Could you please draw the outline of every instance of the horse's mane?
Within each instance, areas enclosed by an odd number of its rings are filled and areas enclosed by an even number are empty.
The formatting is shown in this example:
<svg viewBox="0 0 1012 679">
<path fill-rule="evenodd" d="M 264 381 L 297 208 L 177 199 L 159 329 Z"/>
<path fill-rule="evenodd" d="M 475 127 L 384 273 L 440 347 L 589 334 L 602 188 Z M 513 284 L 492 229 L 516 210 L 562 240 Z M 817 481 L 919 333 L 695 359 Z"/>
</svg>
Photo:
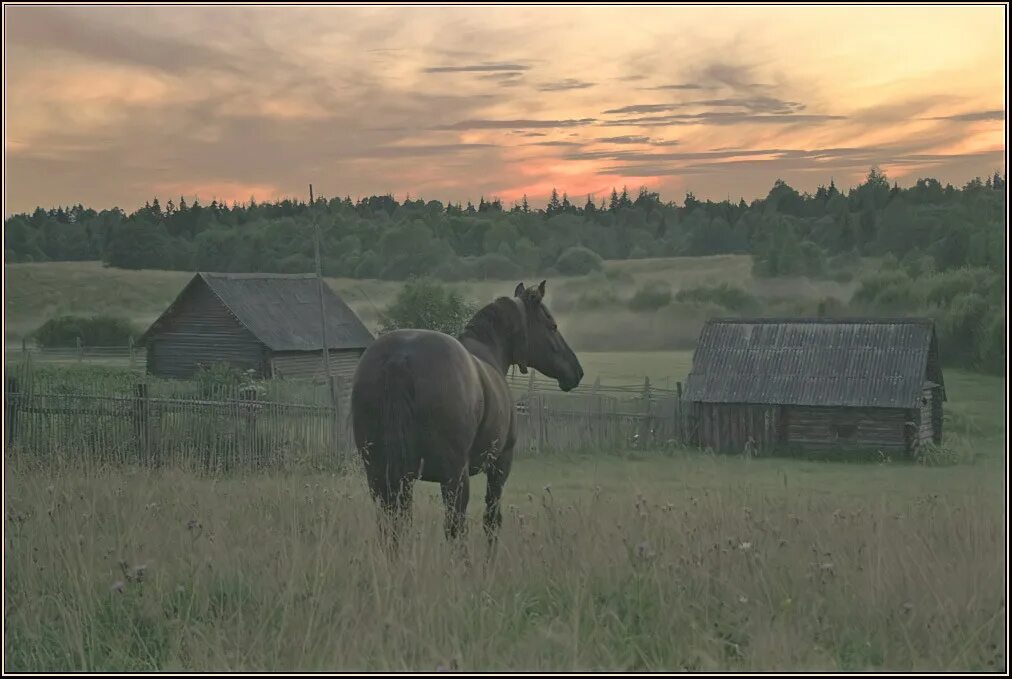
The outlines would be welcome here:
<svg viewBox="0 0 1012 679">
<path fill-rule="evenodd" d="M 466 325 L 462 333 L 461 338 L 469 336 L 479 341 L 490 343 L 500 339 L 512 340 L 523 334 L 526 329 L 516 304 L 508 297 L 500 297 L 479 310 Z"/>
</svg>

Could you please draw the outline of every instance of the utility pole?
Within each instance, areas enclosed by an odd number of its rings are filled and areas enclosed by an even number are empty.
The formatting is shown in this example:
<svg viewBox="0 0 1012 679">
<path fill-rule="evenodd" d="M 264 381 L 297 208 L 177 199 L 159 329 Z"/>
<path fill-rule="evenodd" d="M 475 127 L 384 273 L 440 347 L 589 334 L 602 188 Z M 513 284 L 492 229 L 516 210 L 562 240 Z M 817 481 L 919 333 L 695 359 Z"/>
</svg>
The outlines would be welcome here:
<svg viewBox="0 0 1012 679">
<path fill-rule="evenodd" d="M 329 359 L 329 346 L 327 336 L 327 328 L 325 307 L 324 282 L 322 275 L 320 240 L 320 228 L 315 216 L 315 204 L 312 183 L 309 187 L 310 199 L 310 217 L 314 229 L 316 276 L 317 274 L 320 311 L 321 325 L 322 353 L 324 365 L 324 373 L 331 391 L 333 392 Z M 332 392 L 332 398 L 336 396 Z"/>
</svg>

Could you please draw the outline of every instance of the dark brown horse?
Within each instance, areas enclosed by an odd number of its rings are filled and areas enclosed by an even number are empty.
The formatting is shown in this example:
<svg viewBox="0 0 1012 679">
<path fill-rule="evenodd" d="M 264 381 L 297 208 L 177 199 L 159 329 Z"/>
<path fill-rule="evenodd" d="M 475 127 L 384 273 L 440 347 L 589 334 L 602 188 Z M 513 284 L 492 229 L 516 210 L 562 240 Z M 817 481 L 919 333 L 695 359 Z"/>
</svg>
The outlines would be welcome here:
<svg viewBox="0 0 1012 679">
<path fill-rule="evenodd" d="M 469 497 L 469 477 L 484 470 L 488 478 L 484 527 L 492 541 L 501 523 L 500 498 L 511 467 L 515 437 L 515 407 L 505 375 L 513 364 L 525 374 L 529 366 L 558 381 L 564 392 L 576 388 L 584 374 L 578 359 L 564 340 L 543 301 L 545 281 L 534 289 L 518 284 L 513 298 L 501 297 L 477 312 L 458 339 L 436 331 L 403 329 L 382 335 L 363 354 L 356 370 L 351 399 L 355 442 L 363 457 L 371 494 L 387 512 L 395 541 L 401 523 L 410 513 L 413 480 L 440 482 L 446 510 L 445 532 L 452 538 L 462 531 Z"/>
</svg>

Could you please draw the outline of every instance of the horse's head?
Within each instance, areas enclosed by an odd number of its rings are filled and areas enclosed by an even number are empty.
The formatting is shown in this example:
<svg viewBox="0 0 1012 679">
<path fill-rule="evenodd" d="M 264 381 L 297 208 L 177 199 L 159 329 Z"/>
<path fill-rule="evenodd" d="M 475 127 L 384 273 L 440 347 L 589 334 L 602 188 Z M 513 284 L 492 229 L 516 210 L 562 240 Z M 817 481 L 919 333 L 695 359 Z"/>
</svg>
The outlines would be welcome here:
<svg viewBox="0 0 1012 679">
<path fill-rule="evenodd" d="M 546 282 L 542 281 L 537 288 L 526 288 L 522 282 L 518 284 L 514 293 L 524 307 L 526 320 L 527 352 L 524 363 L 534 368 L 543 374 L 557 380 L 560 388 L 564 391 L 569 391 L 578 386 L 584 375 L 580 362 L 559 331 L 555 320 L 543 302 Z M 527 366 L 521 364 L 522 369 Z"/>
</svg>

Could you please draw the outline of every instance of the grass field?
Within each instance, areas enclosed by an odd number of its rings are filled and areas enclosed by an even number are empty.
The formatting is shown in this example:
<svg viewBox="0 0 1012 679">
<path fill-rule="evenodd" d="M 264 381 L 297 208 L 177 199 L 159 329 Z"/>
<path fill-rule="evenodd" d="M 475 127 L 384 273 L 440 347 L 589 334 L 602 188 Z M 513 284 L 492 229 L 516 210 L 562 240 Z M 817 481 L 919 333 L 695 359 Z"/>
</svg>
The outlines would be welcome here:
<svg viewBox="0 0 1012 679">
<path fill-rule="evenodd" d="M 948 371 L 950 434 L 975 453 L 954 466 L 822 463 L 773 458 L 748 461 L 687 451 L 519 459 L 506 488 L 502 539 L 497 557 L 487 562 L 479 522 L 485 483 L 477 476 L 472 487 L 467 565 L 442 537 L 438 486 L 418 485 L 413 530 L 397 560 L 391 560 L 377 547 L 374 513 L 356 464 L 335 474 L 201 478 L 177 471 L 115 470 L 87 477 L 71 469 L 9 467 L 7 477 L 5 670 L 423 670 L 447 669 L 776 670 L 1005 670 L 1004 415 L 1001 380 Z M 623 360 L 602 357 L 600 365 L 622 378 Z"/>
<path fill-rule="evenodd" d="M 623 306 L 591 311 L 572 311 L 575 300 L 589 289 L 607 288 L 624 299 L 647 281 L 664 281 L 676 292 L 683 288 L 727 282 L 737 284 L 771 304 L 801 303 L 833 296 L 845 301 L 850 298 L 855 285 L 805 279 L 754 279 L 751 274 L 751 257 L 738 255 L 691 258 L 668 258 L 606 262 L 606 269 L 614 273 L 612 282 L 602 282 L 603 277 L 560 277 L 550 280 L 547 300 L 572 344 L 581 349 L 626 349 L 691 348 L 705 317 L 714 310 L 674 306 L 656 314 L 631 312 Z M 105 313 L 126 317 L 143 330 L 162 313 L 193 275 L 189 273 L 151 270 L 133 271 L 106 268 L 97 262 L 58 262 L 6 265 L 5 340 L 16 343 L 48 319 L 57 315 Z M 393 299 L 402 284 L 394 281 L 327 279 L 328 284 L 348 303 L 371 329 L 377 328 L 379 311 Z M 486 302 L 498 296 L 511 294 L 516 281 L 469 281 L 450 285 L 475 301 Z"/>
<path fill-rule="evenodd" d="M 484 478 L 472 481 L 467 560 L 444 540 L 438 485 L 418 485 L 413 528 L 398 559 L 390 560 L 376 542 L 375 514 L 356 460 L 337 473 L 207 478 L 172 469 L 109 469 L 96 473 L 8 460 L 6 472 L 5 670 L 719 670 L 1003 670 L 1007 669 L 1005 561 L 1006 402 L 1003 379 L 946 369 L 945 444 L 952 452 L 940 467 L 902 463 L 823 463 L 773 457 L 748 461 L 687 450 L 520 458 L 506 487 L 503 534 L 497 556 L 487 561 L 480 523 Z M 163 310 L 191 276 L 182 272 L 118 272 L 90 262 L 7 266 L 7 340 L 15 339 L 56 313 L 125 313 L 142 327 Z M 639 384 L 647 375 L 656 386 L 672 387 L 690 372 L 692 351 L 648 351 L 657 341 L 669 348 L 698 332 L 699 317 L 679 317 L 677 307 L 669 317 L 618 310 L 556 313 L 579 352 L 588 383 Z M 849 297 L 850 287 L 831 282 L 752 280 L 747 257 L 609 262 L 623 272 L 615 285 L 624 293 L 653 278 L 676 287 L 736 281 L 764 300 Z M 332 284 L 369 323 L 398 290 L 398 283 L 333 280 Z M 548 293 L 562 309 L 596 279 L 558 279 Z M 512 281 L 463 284 L 472 298 L 487 299 L 512 289 Z M 638 351 L 587 351 L 624 335 Z"/>
</svg>

